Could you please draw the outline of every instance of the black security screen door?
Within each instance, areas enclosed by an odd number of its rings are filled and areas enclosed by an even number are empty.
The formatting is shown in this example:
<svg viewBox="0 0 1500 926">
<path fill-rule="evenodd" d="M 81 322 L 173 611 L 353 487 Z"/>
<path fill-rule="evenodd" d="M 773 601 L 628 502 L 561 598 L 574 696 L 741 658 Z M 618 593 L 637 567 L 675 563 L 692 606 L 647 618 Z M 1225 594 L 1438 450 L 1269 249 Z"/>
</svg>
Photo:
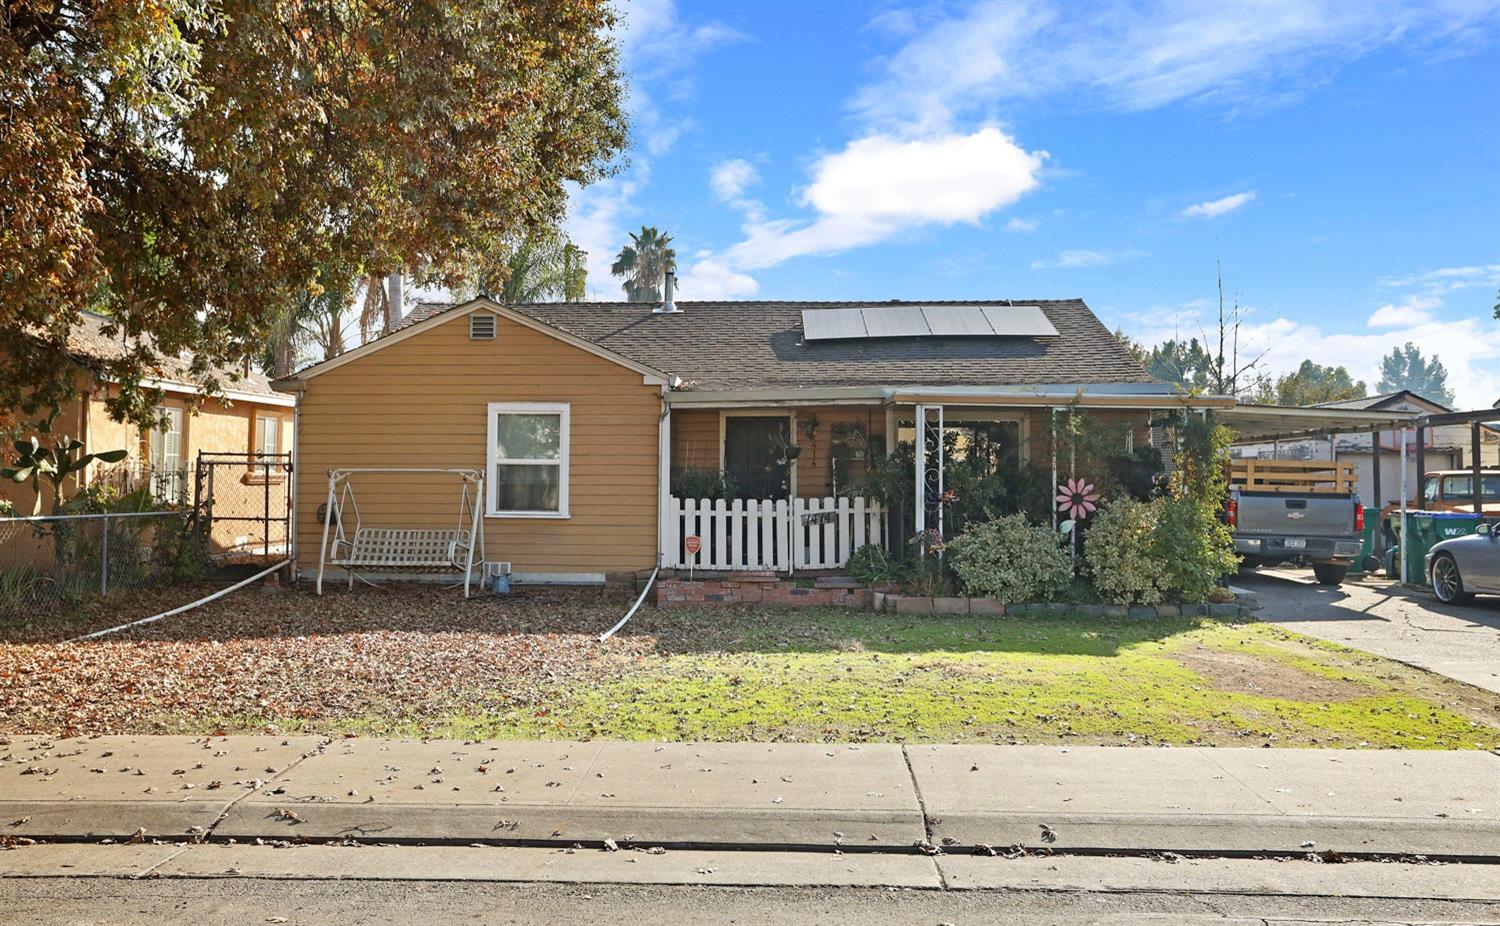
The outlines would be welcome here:
<svg viewBox="0 0 1500 926">
<path fill-rule="evenodd" d="M 789 442 L 789 420 L 785 417 L 728 417 L 725 421 L 725 471 L 733 479 L 737 497 L 749 499 L 768 499 L 785 498 L 789 496 L 788 468 L 784 458 L 784 448 Z"/>
</svg>

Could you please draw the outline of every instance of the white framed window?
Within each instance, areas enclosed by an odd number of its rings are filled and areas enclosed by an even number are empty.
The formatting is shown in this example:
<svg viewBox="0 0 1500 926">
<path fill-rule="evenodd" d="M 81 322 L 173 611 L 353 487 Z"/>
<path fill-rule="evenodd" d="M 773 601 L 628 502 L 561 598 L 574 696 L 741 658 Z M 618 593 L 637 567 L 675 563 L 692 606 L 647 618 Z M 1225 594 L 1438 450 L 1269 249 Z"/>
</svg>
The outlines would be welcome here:
<svg viewBox="0 0 1500 926">
<path fill-rule="evenodd" d="M 566 403 L 489 403 L 488 408 L 487 492 L 489 517 L 545 518 L 569 518 L 568 498 L 570 435 L 570 405 Z"/>
<path fill-rule="evenodd" d="M 148 435 L 148 458 L 152 494 L 160 500 L 173 501 L 183 497 L 186 486 L 183 462 L 183 409 L 172 407 L 157 407 L 156 411 L 160 422 Z"/>
<path fill-rule="evenodd" d="M 272 459 L 279 453 L 280 420 L 274 416 L 256 415 L 255 420 L 254 447 L 253 452 L 255 456 L 261 459 L 256 468 L 261 475 L 270 475 L 273 469 Z"/>
</svg>

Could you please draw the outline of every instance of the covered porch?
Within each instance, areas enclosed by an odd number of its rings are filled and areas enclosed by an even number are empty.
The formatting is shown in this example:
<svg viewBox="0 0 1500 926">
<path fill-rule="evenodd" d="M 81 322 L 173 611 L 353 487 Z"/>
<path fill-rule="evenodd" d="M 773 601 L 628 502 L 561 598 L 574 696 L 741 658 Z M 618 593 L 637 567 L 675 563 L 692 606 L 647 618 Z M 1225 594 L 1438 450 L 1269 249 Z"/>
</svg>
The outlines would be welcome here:
<svg viewBox="0 0 1500 926">
<path fill-rule="evenodd" d="M 1154 447 L 1169 468 L 1173 449 L 1157 422 L 1173 414 L 1232 405 L 1232 399 L 1187 396 L 1164 384 L 1125 384 L 1113 386 L 854 388 L 668 394 L 662 420 L 661 529 L 663 567 L 787 572 L 841 569 L 858 548 L 871 542 L 898 554 L 915 534 L 936 530 L 945 537 L 962 529 L 962 520 L 947 515 L 955 486 L 966 485 L 948 467 L 955 460 L 988 473 L 992 479 L 1046 481 L 1044 496 L 1080 465 L 1076 423 L 1086 417 L 1124 455 Z"/>
</svg>

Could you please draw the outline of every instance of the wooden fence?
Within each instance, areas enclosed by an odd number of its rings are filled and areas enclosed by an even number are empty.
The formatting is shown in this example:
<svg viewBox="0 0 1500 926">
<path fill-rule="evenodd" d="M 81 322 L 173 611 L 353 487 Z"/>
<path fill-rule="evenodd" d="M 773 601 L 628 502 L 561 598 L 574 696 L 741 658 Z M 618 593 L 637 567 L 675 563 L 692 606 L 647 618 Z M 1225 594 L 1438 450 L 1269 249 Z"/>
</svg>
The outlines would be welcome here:
<svg viewBox="0 0 1500 926">
<path fill-rule="evenodd" d="M 670 503 L 665 546 L 668 567 L 719 570 L 764 570 L 781 571 L 840 569 L 861 545 L 885 543 L 885 509 L 863 498 L 832 498 L 762 500 L 674 499 Z M 690 536 L 697 538 L 698 553 L 688 553 Z"/>
<path fill-rule="evenodd" d="M 1229 472 L 1231 485 L 1247 491 L 1276 492 L 1304 492 L 1338 494 L 1353 494 L 1356 490 L 1357 477 L 1354 462 L 1310 461 L 1247 458 L 1231 461 Z"/>
</svg>

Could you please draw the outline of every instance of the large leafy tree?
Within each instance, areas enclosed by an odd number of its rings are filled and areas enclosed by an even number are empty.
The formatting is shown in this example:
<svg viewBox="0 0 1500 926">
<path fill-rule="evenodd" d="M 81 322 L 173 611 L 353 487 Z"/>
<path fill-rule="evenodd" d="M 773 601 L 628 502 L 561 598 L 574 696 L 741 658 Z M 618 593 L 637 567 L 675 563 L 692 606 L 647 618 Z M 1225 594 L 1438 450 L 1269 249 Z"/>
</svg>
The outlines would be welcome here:
<svg viewBox="0 0 1500 926">
<path fill-rule="evenodd" d="M 1436 355 L 1426 359 L 1418 347 L 1411 342 L 1403 344 L 1381 359 L 1381 378 L 1376 389 L 1382 393 L 1407 390 L 1444 405 L 1452 406 L 1455 396 L 1447 384 L 1447 370 Z"/>
<path fill-rule="evenodd" d="M 459 285 L 463 269 L 501 240 L 560 220 L 569 183 L 588 183 L 605 172 L 626 141 L 617 50 L 610 31 L 615 15 L 604 0 L 433 0 L 405 5 L 345 0 L 0 0 L 0 407 L 38 410 L 72 392 L 68 337 L 84 307 L 104 311 L 127 351 L 104 372 L 123 386 L 112 411 L 145 422 L 155 397 L 144 386 L 160 357 L 189 353 L 204 387 L 216 389 L 211 368 L 255 352 L 289 305 L 331 287 L 319 268 L 348 267 L 354 280 L 402 268 L 417 281 Z"/>
<path fill-rule="evenodd" d="M 1151 376 L 1160 381 L 1174 383 L 1187 389 L 1206 388 L 1210 382 L 1213 358 L 1196 337 L 1190 340 L 1171 339 L 1154 346 L 1146 355 L 1144 364 Z"/>
<path fill-rule="evenodd" d="M 1356 381 L 1345 367 L 1320 365 L 1309 359 L 1302 362 L 1294 372 L 1281 376 L 1275 381 L 1274 390 L 1267 398 L 1275 404 L 1287 406 L 1304 406 L 1364 397 L 1368 394 L 1365 381 Z"/>
<path fill-rule="evenodd" d="M 675 250 L 670 247 L 673 238 L 653 227 L 642 226 L 640 233 L 630 233 L 631 242 L 623 247 L 611 267 L 611 274 L 620 277 L 628 302 L 660 302 L 663 297 L 662 289 L 665 273 L 675 270 Z"/>
</svg>

